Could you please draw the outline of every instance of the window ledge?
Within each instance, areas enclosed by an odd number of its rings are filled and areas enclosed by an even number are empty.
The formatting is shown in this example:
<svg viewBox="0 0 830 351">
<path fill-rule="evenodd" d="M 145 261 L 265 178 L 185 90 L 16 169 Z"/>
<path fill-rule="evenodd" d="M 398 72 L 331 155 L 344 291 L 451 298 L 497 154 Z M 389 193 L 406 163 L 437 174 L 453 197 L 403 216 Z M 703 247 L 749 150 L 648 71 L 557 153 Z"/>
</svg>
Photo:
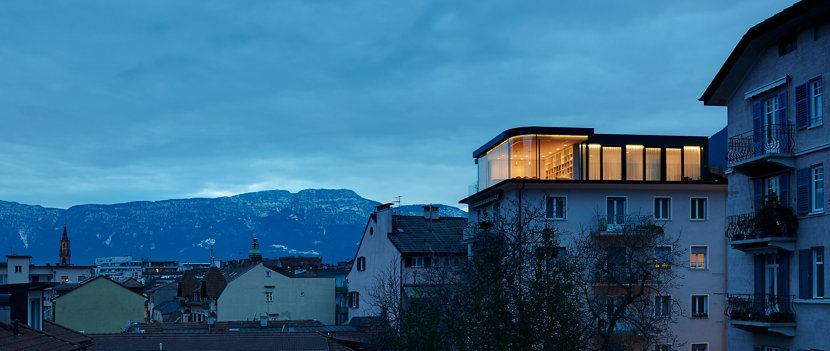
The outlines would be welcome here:
<svg viewBox="0 0 830 351">
<path fill-rule="evenodd" d="M 823 122 L 819 122 L 819 123 L 812 125 L 808 126 L 807 128 L 808 130 L 813 129 L 818 127 L 823 126 Z"/>
<path fill-rule="evenodd" d="M 708 315 L 705 315 L 701 316 L 691 316 L 690 319 L 699 320 L 704 320 L 708 319 L 709 316 Z"/>
<path fill-rule="evenodd" d="M 690 218 L 690 221 L 693 222 L 704 222 L 708 220 L 704 218 L 705 219 L 700 219 Z"/>
<path fill-rule="evenodd" d="M 693 271 L 707 271 L 709 270 L 708 267 L 704 268 L 698 268 L 692 267 L 688 267 L 688 270 Z"/>
<path fill-rule="evenodd" d="M 830 304 L 830 299 L 794 299 L 795 304 L 796 303 L 811 304 Z"/>
<path fill-rule="evenodd" d="M 566 218 L 545 218 L 546 220 L 551 221 L 565 221 L 568 219 Z"/>
<path fill-rule="evenodd" d="M 810 212 L 805 215 L 807 216 L 817 216 L 822 215 L 824 214 L 824 210 L 819 210 L 821 211 Z"/>
</svg>

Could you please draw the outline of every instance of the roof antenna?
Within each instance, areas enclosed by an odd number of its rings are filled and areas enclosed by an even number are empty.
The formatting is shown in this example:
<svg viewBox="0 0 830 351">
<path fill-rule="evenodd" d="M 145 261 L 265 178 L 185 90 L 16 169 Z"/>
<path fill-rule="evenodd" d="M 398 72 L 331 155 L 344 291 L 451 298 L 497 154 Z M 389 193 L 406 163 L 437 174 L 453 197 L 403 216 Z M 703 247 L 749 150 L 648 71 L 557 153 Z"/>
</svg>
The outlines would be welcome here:
<svg viewBox="0 0 830 351">
<path fill-rule="evenodd" d="M 396 204 L 397 214 L 400 215 L 401 213 L 401 200 L 402 196 L 399 195 L 394 197 L 395 199 L 394 203 Z"/>
</svg>

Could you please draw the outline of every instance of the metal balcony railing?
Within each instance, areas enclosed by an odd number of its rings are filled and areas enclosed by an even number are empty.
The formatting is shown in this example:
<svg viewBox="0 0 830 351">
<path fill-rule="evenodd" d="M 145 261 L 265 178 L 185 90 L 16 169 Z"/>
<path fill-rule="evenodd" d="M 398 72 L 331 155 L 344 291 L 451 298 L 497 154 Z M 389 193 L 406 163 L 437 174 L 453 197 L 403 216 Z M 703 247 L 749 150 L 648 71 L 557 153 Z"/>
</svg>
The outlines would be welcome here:
<svg viewBox="0 0 830 351">
<path fill-rule="evenodd" d="M 652 230 L 654 230 L 662 232 L 663 228 L 653 222 L 650 216 L 616 215 L 612 216 L 602 216 L 598 218 L 598 234 L 626 234 L 647 233 Z"/>
<path fill-rule="evenodd" d="M 744 214 L 729 216 L 726 231 L 726 235 L 730 241 L 734 241 L 778 237 L 795 237 L 796 233 L 794 230 L 789 230 L 787 225 L 781 225 L 776 229 L 775 227 L 759 226 L 758 215 L 756 211 Z"/>
<path fill-rule="evenodd" d="M 742 321 L 751 321 L 773 323 L 790 323 L 795 322 L 794 295 L 760 294 L 729 294 L 727 299 L 728 305 L 726 312 L 727 317 L 731 320 Z"/>
<path fill-rule="evenodd" d="M 728 163 L 737 163 L 761 155 L 771 154 L 792 153 L 794 148 L 793 128 L 793 124 L 770 124 L 757 129 L 751 130 L 729 138 L 727 157 Z"/>
</svg>

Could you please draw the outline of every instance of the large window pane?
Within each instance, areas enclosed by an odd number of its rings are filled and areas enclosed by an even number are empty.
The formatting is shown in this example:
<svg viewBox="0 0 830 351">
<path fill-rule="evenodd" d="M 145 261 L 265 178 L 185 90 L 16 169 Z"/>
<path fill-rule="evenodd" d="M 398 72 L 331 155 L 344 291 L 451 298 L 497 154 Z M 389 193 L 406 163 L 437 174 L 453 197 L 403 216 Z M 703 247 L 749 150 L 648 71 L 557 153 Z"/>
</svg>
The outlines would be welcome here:
<svg viewBox="0 0 830 351">
<path fill-rule="evenodd" d="M 603 180 L 621 180 L 622 168 L 621 147 L 602 147 L 602 153 L 603 161 L 602 159 L 603 169 Z"/>
<path fill-rule="evenodd" d="M 573 141 L 559 139 L 555 139 L 551 137 L 540 136 L 538 141 L 540 152 L 540 179 L 574 179 L 574 164 Z"/>
<path fill-rule="evenodd" d="M 491 186 L 499 182 L 509 178 L 509 173 L 510 167 L 508 155 L 509 144 L 505 143 L 488 153 L 486 157 L 488 177 L 489 177 L 488 184 L 487 186 Z"/>
<path fill-rule="evenodd" d="M 701 148 L 696 146 L 691 147 L 683 147 L 684 155 L 683 159 L 684 167 L 684 178 L 688 178 L 692 180 L 699 180 L 701 173 L 701 163 L 700 165 Z"/>
<path fill-rule="evenodd" d="M 640 145 L 626 145 L 626 180 L 643 180 L 643 155 L 644 147 Z"/>
<path fill-rule="evenodd" d="M 661 181 L 661 148 L 646 148 L 646 181 Z"/>
<path fill-rule="evenodd" d="M 589 176 L 589 180 L 601 180 L 601 165 L 600 161 L 601 159 L 600 155 L 601 149 L 601 145 L 595 144 L 589 144 L 588 147 L 588 162 Z"/>
<path fill-rule="evenodd" d="M 682 166 L 681 164 L 682 150 L 679 148 L 666 148 L 666 181 L 678 181 L 682 180 L 681 173 Z"/>
<path fill-rule="evenodd" d="M 511 168 L 510 177 L 512 178 L 533 179 L 538 178 L 536 172 L 537 166 L 536 162 L 537 158 L 537 151 L 535 138 L 530 136 L 512 138 L 509 142 L 510 146 L 510 156 Z"/>
</svg>

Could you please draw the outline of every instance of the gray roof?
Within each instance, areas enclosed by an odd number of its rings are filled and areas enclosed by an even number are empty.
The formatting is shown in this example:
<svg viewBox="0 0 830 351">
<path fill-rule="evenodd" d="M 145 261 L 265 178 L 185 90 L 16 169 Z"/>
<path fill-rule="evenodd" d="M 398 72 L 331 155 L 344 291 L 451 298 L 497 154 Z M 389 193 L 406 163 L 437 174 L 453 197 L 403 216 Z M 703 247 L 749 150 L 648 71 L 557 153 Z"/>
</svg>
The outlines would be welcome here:
<svg viewBox="0 0 830 351">
<path fill-rule="evenodd" d="M 172 300 L 170 301 L 166 301 L 159 304 L 154 307 L 155 310 L 158 310 L 164 315 L 170 314 L 178 310 L 181 306 L 180 302 L 176 300 Z"/>
<path fill-rule="evenodd" d="M 393 220 L 393 229 L 389 237 L 394 246 L 402 253 L 453 254 L 463 253 L 467 250 L 461 243 L 463 231 L 467 224 L 467 218 L 451 217 L 442 217 L 431 222 L 422 216 L 412 216 L 394 215 Z"/>
</svg>

